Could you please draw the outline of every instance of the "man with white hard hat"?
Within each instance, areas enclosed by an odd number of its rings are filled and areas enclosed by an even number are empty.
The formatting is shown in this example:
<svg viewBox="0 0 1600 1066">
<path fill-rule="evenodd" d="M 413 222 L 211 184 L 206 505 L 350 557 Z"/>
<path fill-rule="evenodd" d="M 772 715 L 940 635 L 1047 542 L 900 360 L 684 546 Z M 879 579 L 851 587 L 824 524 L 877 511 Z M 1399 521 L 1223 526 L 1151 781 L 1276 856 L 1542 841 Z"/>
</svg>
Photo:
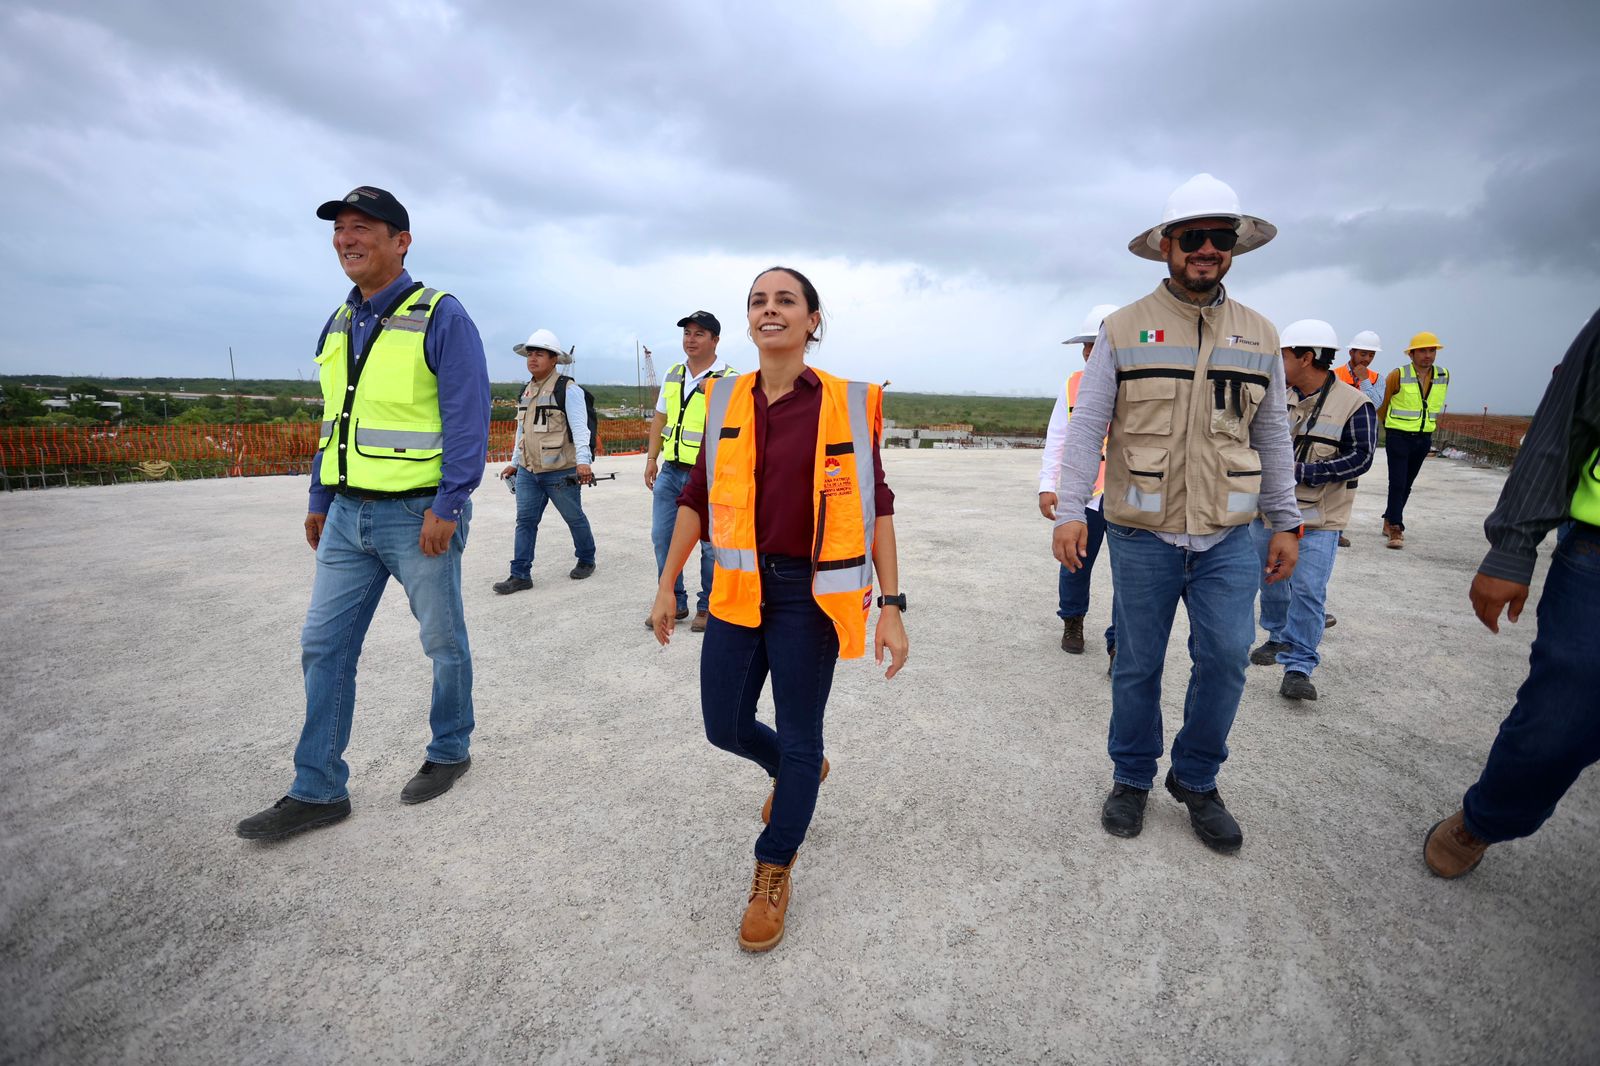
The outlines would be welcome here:
<svg viewBox="0 0 1600 1066">
<path fill-rule="evenodd" d="M 1357 388 L 1370 399 L 1375 408 L 1381 404 L 1384 389 L 1378 373 L 1369 368 L 1375 357 L 1382 351 L 1380 336 L 1374 331 L 1364 330 L 1355 335 L 1348 348 L 1349 359 L 1348 363 L 1335 369 L 1335 373 L 1342 382 Z M 1351 543 L 1342 531 L 1337 542 L 1339 547 L 1350 547 Z"/>
<path fill-rule="evenodd" d="M 1260 593 L 1260 622 L 1269 639 L 1251 653 L 1252 664 L 1284 666 L 1280 695 L 1295 700 L 1317 700 L 1317 691 L 1310 677 L 1320 661 L 1318 650 L 1326 622 L 1326 591 L 1342 533 L 1350 518 L 1358 478 L 1371 467 L 1376 447 L 1376 419 L 1371 399 L 1330 371 L 1339 346 L 1333 327 L 1323 320 L 1305 319 L 1286 326 L 1280 337 L 1295 460 L 1296 501 L 1304 525 L 1297 564 L 1289 581 L 1272 583 L 1263 580 Z M 1259 517 L 1251 526 L 1264 566 L 1269 548 L 1269 532 Z"/>
<path fill-rule="evenodd" d="M 1267 568 L 1270 581 L 1288 580 L 1296 565 L 1300 516 L 1294 499 L 1293 468 L 1277 331 L 1266 318 L 1229 298 L 1221 283 L 1235 255 L 1257 249 L 1276 236 L 1275 226 L 1242 212 L 1235 191 L 1209 174 L 1197 175 L 1171 193 L 1161 223 L 1141 232 L 1128 246 L 1136 256 L 1165 264 L 1168 274 L 1151 295 L 1106 316 L 1085 371 L 1068 431 L 1063 484 L 1053 545 L 1056 558 L 1070 569 L 1080 568 L 1088 555 L 1085 505 L 1092 494 L 1106 438 L 1104 507 L 1114 584 L 1117 640 L 1108 749 L 1114 768 L 1112 789 L 1102 808 L 1102 825 L 1112 836 L 1137 836 L 1162 751 L 1161 679 L 1171 627 L 1180 598 L 1189 614 L 1193 667 L 1164 787 L 1189 810 L 1191 826 L 1206 845 L 1227 854 L 1242 847 L 1242 831 L 1220 796 L 1215 780 L 1244 685 L 1254 628 L 1253 602 L 1262 571 L 1247 527 L 1259 511 L 1270 527 Z"/>
<path fill-rule="evenodd" d="M 592 483 L 593 444 L 585 391 L 556 368 L 572 364 L 571 351 L 563 350 L 554 332 L 539 328 L 523 343 L 512 346 L 514 353 L 525 357 L 531 377 L 518 402 L 518 421 L 511 462 L 501 471 L 500 478 L 512 481 L 517 507 L 514 546 L 509 578 L 492 585 L 496 593 L 506 595 L 532 588 L 531 571 L 539 525 L 547 504 L 552 502 L 570 529 L 577 563 L 567 576 L 576 581 L 589 577 L 595 570 L 595 542 L 588 519 L 581 508 L 581 486 Z"/>
<path fill-rule="evenodd" d="M 1100 506 L 1104 467 L 1102 462 L 1094 494 L 1086 506 L 1089 535 L 1088 554 L 1083 566 L 1075 571 L 1061 565 L 1058 583 L 1058 616 L 1063 620 L 1062 651 L 1081 655 L 1084 650 L 1083 624 L 1089 604 L 1091 571 L 1103 540 L 1105 525 Z M 1039 510 L 1045 518 L 1055 520 L 1059 478 L 1065 447 L 1067 427 L 1083 375 L 1083 370 L 1075 370 L 1070 375 L 1057 399 L 1049 421 L 1039 476 Z M 1078 334 L 1062 343 L 1081 344 L 1084 362 L 1090 358 L 1103 319 L 1118 307 L 1113 304 L 1101 304 L 1091 309 Z M 1108 655 L 1115 655 L 1115 629 L 1113 624 L 1105 632 Z"/>
</svg>

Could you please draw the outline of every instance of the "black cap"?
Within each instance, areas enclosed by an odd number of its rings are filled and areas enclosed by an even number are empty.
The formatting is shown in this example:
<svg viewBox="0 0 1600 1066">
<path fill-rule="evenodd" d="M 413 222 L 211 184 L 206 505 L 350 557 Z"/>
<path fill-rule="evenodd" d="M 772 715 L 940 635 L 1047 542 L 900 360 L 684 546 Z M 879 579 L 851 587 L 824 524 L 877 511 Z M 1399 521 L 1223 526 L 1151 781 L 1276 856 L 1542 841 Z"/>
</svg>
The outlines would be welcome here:
<svg viewBox="0 0 1600 1066">
<path fill-rule="evenodd" d="M 408 213 L 402 204 L 388 191 L 369 186 L 362 186 L 354 189 L 341 199 L 328 201 L 320 206 L 316 213 L 318 218 L 333 221 L 344 209 L 354 209 L 378 220 L 394 225 L 404 232 L 410 230 Z"/>
<path fill-rule="evenodd" d="M 702 327 L 715 336 L 720 337 L 720 323 L 716 317 L 708 311 L 698 310 L 678 321 L 677 326 L 681 328 L 692 324 Z"/>
</svg>

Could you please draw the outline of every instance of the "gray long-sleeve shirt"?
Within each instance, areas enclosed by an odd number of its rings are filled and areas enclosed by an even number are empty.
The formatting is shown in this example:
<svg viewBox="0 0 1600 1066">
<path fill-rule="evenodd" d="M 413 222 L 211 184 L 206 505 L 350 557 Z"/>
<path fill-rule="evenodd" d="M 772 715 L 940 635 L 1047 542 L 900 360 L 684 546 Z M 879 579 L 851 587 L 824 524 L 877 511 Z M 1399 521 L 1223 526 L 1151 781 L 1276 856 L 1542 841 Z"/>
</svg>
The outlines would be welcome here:
<svg viewBox="0 0 1600 1066">
<path fill-rule="evenodd" d="M 1548 532 L 1569 517 L 1580 467 L 1600 444 L 1600 311 L 1596 312 L 1573 342 L 1546 389 L 1496 505 L 1483 526 L 1491 546 L 1478 570 L 1485 575 L 1529 585 L 1535 568 L 1538 546 Z"/>
<path fill-rule="evenodd" d="M 1103 324 L 1079 386 L 1076 405 L 1068 426 L 1062 488 L 1058 503 L 1057 525 L 1085 521 L 1085 507 L 1098 473 L 1102 446 L 1116 404 L 1117 378 L 1112 350 Z M 1262 472 L 1259 507 L 1273 531 L 1293 530 L 1302 522 L 1294 494 L 1294 471 L 1282 363 L 1274 359 L 1266 392 L 1251 421 L 1250 445 L 1260 456 Z M 1156 536 L 1174 546 L 1204 552 L 1233 531 L 1232 527 L 1205 534 L 1156 532 Z"/>
</svg>

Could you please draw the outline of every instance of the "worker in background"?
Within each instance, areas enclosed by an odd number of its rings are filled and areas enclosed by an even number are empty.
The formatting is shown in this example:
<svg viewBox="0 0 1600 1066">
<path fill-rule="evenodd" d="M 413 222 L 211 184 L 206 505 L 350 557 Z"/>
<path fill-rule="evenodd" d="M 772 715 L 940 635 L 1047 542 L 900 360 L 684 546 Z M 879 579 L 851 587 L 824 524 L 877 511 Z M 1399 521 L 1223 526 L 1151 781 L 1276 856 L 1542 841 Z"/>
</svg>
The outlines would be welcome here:
<svg viewBox="0 0 1600 1066">
<path fill-rule="evenodd" d="M 1101 507 L 1104 467 L 1102 462 L 1093 495 L 1086 506 L 1088 529 L 1088 554 L 1083 566 L 1075 571 L 1060 565 L 1058 584 L 1058 616 L 1063 620 L 1062 651 L 1080 655 L 1085 649 L 1083 625 L 1090 601 L 1090 576 L 1104 536 L 1105 524 Z M 1044 517 L 1053 521 L 1056 517 L 1057 493 L 1068 424 L 1083 374 L 1080 368 L 1071 373 L 1057 399 L 1049 421 L 1039 476 L 1039 510 Z M 1092 308 L 1077 335 L 1062 343 L 1082 345 L 1082 355 L 1085 362 L 1090 358 L 1102 321 L 1106 315 L 1117 309 L 1117 305 L 1103 304 Z M 1115 655 L 1115 626 L 1110 624 L 1105 633 L 1108 656 Z"/>
<path fill-rule="evenodd" d="M 1375 409 L 1382 403 L 1384 387 L 1377 372 L 1371 369 L 1371 363 L 1382 350 L 1380 337 L 1375 331 L 1365 330 L 1355 334 L 1348 350 L 1349 362 L 1335 370 L 1340 380 L 1357 388 L 1370 399 Z M 1338 547 L 1347 548 L 1352 546 L 1346 534 L 1341 531 L 1338 541 Z"/>
<path fill-rule="evenodd" d="M 678 320 L 685 360 L 670 367 L 660 390 L 653 419 L 644 476 L 646 486 L 652 491 L 652 539 L 659 577 L 670 544 L 677 515 L 678 501 L 702 448 L 705 423 L 707 382 L 736 372 L 726 364 L 716 364 L 721 325 L 711 312 L 700 310 Z M 713 581 L 713 557 L 708 541 L 700 541 L 699 586 L 691 632 L 704 633 L 708 619 L 708 607 Z M 681 572 L 675 581 L 676 619 L 688 617 L 687 593 Z M 645 628 L 653 628 L 648 616 Z"/>
<path fill-rule="evenodd" d="M 1161 679 L 1177 604 L 1182 599 L 1189 615 L 1192 668 L 1164 787 L 1188 809 L 1192 828 L 1207 846 L 1225 853 L 1239 850 L 1244 834 L 1221 798 L 1216 781 L 1243 689 L 1254 630 L 1254 599 L 1262 575 L 1248 525 L 1260 511 L 1271 526 L 1267 563 L 1271 581 L 1289 580 L 1295 567 L 1300 518 L 1294 499 L 1292 459 L 1277 331 L 1263 316 L 1231 299 L 1221 283 L 1235 255 L 1257 249 L 1275 237 L 1276 227 L 1242 212 L 1234 190 L 1209 174 L 1197 175 L 1171 193 L 1161 221 L 1128 244 L 1134 255 L 1165 264 L 1168 275 L 1150 295 L 1107 316 L 1082 379 L 1068 432 L 1054 553 L 1070 569 L 1081 569 L 1088 553 L 1085 505 L 1093 493 L 1105 442 L 1104 506 L 1114 585 L 1117 640 L 1108 746 L 1114 784 L 1102 808 L 1102 827 L 1116 837 L 1138 836 L 1163 747 Z"/>
<path fill-rule="evenodd" d="M 497 594 L 510 594 L 532 588 L 531 571 L 539 526 L 547 504 L 553 503 L 570 530 L 577 562 L 567 575 L 574 580 L 586 579 L 595 572 L 596 547 L 590 524 L 581 506 L 581 487 L 593 483 L 593 446 L 585 390 L 556 368 L 572 364 L 572 354 L 562 348 L 554 332 L 541 328 L 511 350 L 525 358 L 531 377 L 518 402 L 518 418 L 512 460 L 499 474 L 502 479 L 511 480 L 516 499 L 514 550 L 509 577 L 491 586 Z"/>
<path fill-rule="evenodd" d="M 273 840 L 340 821 L 351 813 L 344 754 L 353 726 L 357 666 L 366 633 L 389 577 L 400 581 L 433 668 L 429 717 L 431 736 L 423 764 L 401 790 L 401 803 L 416 804 L 441 796 L 471 767 L 469 744 L 474 725 L 472 662 L 461 596 L 461 565 L 471 514 L 470 495 L 482 479 L 489 432 L 490 388 L 482 342 L 472 321 L 455 297 L 413 281 L 403 265 L 412 240 L 407 210 L 390 192 L 365 185 L 318 207 L 317 217 L 332 223 L 333 246 L 342 270 L 355 285 L 325 324 L 316 350 L 325 414 L 313 467 L 304 537 L 316 554 L 315 576 L 301 641 L 306 710 L 295 759 L 295 783 L 276 804 L 238 823 L 236 833 L 246 839 Z"/>
<path fill-rule="evenodd" d="M 1416 334 L 1405 350 L 1411 362 L 1389 374 L 1378 415 L 1385 429 L 1385 446 L 1389 478 L 1387 506 L 1383 517 L 1388 549 L 1403 549 L 1403 513 L 1413 485 L 1430 448 L 1438 414 L 1444 409 L 1450 378 L 1448 370 L 1435 364 L 1438 351 L 1443 347 L 1435 333 L 1424 331 Z"/>
<path fill-rule="evenodd" d="M 1430 829 L 1424 843 L 1424 862 L 1438 877 L 1455 878 L 1475 869 L 1489 845 L 1531 835 L 1539 829 L 1580 774 L 1600 758 L 1600 657 L 1595 654 L 1600 626 L 1600 315 L 1598 311 L 1576 338 L 1546 390 L 1494 509 L 1484 526 L 1490 548 L 1471 583 L 1470 598 L 1477 617 L 1494 633 L 1503 609 L 1512 623 L 1517 622 L 1529 595 L 1539 545 L 1550 530 L 1569 526 L 1558 538 L 1539 601 L 1528 675 L 1498 732 L 1478 780 L 1464 793 L 1462 808 Z"/>
<path fill-rule="evenodd" d="M 1291 700 L 1316 700 L 1318 695 L 1311 677 L 1320 660 L 1318 650 L 1326 623 L 1326 592 L 1340 538 L 1352 513 L 1357 479 L 1370 468 L 1374 458 L 1377 434 L 1373 401 L 1330 371 L 1339 346 L 1331 324 L 1310 318 L 1287 325 L 1280 337 L 1295 462 L 1296 501 L 1304 525 L 1297 564 L 1289 581 L 1260 584 L 1260 624 L 1268 633 L 1268 639 L 1250 654 L 1255 665 L 1280 664 L 1285 668 L 1279 694 Z M 1251 526 L 1265 567 L 1270 533 L 1259 518 Z"/>
</svg>

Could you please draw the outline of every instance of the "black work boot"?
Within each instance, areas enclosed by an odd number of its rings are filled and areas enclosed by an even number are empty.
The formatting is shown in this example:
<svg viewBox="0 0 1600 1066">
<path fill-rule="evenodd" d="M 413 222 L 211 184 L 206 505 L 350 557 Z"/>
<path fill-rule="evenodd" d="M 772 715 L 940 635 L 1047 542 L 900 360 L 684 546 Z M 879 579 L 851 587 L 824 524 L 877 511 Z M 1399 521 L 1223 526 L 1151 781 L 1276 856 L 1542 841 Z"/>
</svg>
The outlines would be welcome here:
<svg viewBox="0 0 1600 1066">
<path fill-rule="evenodd" d="M 1276 664 L 1276 656 L 1279 652 L 1288 649 L 1287 643 L 1268 640 L 1251 651 L 1250 660 L 1253 665 L 1267 666 Z"/>
<path fill-rule="evenodd" d="M 1139 789 L 1117 781 L 1104 803 L 1102 810 L 1102 825 L 1106 832 L 1115 836 L 1127 838 L 1136 837 L 1142 830 L 1145 808 L 1148 796 L 1148 790 Z"/>
<path fill-rule="evenodd" d="M 1200 840 L 1215 851 L 1232 854 L 1242 847 L 1242 831 L 1237 822 L 1227 810 L 1217 788 L 1203 793 L 1189 790 L 1178 783 L 1174 773 L 1170 769 L 1165 780 L 1165 787 L 1174 799 L 1188 807 L 1192 826 Z"/>
<path fill-rule="evenodd" d="M 1062 650 L 1072 654 L 1082 654 L 1086 648 L 1083 633 L 1084 615 L 1063 618 L 1064 628 L 1061 644 Z"/>
<path fill-rule="evenodd" d="M 530 589 L 534 586 L 531 579 L 525 578 L 509 577 L 503 581 L 495 583 L 492 587 L 495 593 L 505 595 Z"/>
<path fill-rule="evenodd" d="M 1280 688 L 1280 695 L 1290 699 L 1315 701 L 1318 697 L 1317 691 L 1309 676 L 1303 672 L 1290 670 L 1285 673 Z"/>
<path fill-rule="evenodd" d="M 428 801 L 448 791 L 456 781 L 470 769 L 471 756 L 459 763 L 443 764 L 425 761 L 420 769 L 403 788 L 401 799 L 404 804 L 415 804 Z"/>
<path fill-rule="evenodd" d="M 300 832 L 332 824 L 348 816 L 352 812 L 349 797 L 332 803 L 307 803 L 286 795 L 269 808 L 239 822 L 236 828 L 237 835 L 243 839 L 276 841 Z"/>
</svg>

